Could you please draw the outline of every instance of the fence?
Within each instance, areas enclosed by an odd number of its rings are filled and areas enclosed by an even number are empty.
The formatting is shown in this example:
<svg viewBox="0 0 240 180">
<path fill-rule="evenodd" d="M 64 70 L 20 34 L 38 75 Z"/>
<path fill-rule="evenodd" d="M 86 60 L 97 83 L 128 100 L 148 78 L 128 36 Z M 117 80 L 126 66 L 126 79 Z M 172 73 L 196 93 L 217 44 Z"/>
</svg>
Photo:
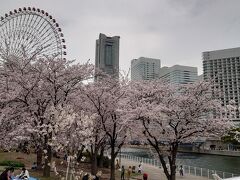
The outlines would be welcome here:
<svg viewBox="0 0 240 180">
<path fill-rule="evenodd" d="M 217 174 L 219 177 L 224 178 L 228 178 L 233 177 L 240 176 L 240 174 L 237 174 L 220 171 L 216 170 L 212 170 L 204 168 L 189 166 L 185 165 L 181 165 L 183 166 L 184 174 L 189 174 L 191 175 L 204 177 L 209 179 L 213 179 L 212 173 L 213 174 Z M 128 155 L 129 154 L 121 154 L 117 157 L 120 158 L 126 159 L 137 162 L 154 166 L 159 168 L 162 169 L 161 164 L 158 160 L 154 159 L 140 157 Z M 178 164 L 177 166 L 179 167 L 180 165 Z"/>
</svg>

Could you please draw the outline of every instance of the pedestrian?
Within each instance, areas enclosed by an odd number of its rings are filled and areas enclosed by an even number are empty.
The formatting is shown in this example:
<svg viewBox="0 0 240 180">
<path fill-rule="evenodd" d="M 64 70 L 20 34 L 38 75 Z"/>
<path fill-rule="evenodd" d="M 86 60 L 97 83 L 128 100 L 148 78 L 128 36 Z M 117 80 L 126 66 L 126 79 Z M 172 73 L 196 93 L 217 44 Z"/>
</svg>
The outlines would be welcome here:
<svg viewBox="0 0 240 180">
<path fill-rule="evenodd" d="M 9 168 L 10 172 L 9 174 L 10 180 L 13 179 L 14 175 L 14 167 L 11 167 Z"/>
<path fill-rule="evenodd" d="M 129 180 L 131 176 L 132 172 L 132 167 L 130 165 L 127 172 L 127 180 Z"/>
<path fill-rule="evenodd" d="M 24 167 L 23 167 L 21 172 L 20 175 L 17 175 L 17 178 L 20 179 L 24 180 L 28 180 L 30 176 L 29 177 L 29 173 L 28 170 Z"/>
<path fill-rule="evenodd" d="M 82 180 L 88 180 L 89 178 L 89 174 L 87 173 L 83 176 Z"/>
<path fill-rule="evenodd" d="M 183 168 L 181 164 L 179 171 L 181 177 L 182 175 L 183 177 Z"/>
<path fill-rule="evenodd" d="M 34 162 L 31 168 L 32 170 L 36 170 L 37 168 L 37 164 L 38 163 Z"/>
<path fill-rule="evenodd" d="M 2 173 L 0 176 L 0 180 L 10 180 L 12 175 L 13 175 L 14 169 L 13 167 L 9 168 L 8 168 L 3 172 Z"/>
<path fill-rule="evenodd" d="M 145 173 L 143 175 L 143 180 L 147 180 L 148 179 L 148 175 L 149 174 Z"/>
<path fill-rule="evenodd" d="M 116 168 L 117 170 L 121 168 L 120 167 L 119 161 L 120 160 L 116 159 Z"/>
<path fill-rule="evenodd" d="M 138 173 L 140 173 L 141 175 L 142 171 L 142 164 L 140 163 L 138 167 Z"/>
<path fill-rule="evenodd" d="M 65 152 L 64 159 L 66 162 L 67 160 L 68 156 Z"/>
<path fill-rule="evenodd" d="M 121 180 L 125 180 L 124 176 L 125 172 L 125 170 L 124 166 L 122 166 L 121 171 Z"/>
</svg>

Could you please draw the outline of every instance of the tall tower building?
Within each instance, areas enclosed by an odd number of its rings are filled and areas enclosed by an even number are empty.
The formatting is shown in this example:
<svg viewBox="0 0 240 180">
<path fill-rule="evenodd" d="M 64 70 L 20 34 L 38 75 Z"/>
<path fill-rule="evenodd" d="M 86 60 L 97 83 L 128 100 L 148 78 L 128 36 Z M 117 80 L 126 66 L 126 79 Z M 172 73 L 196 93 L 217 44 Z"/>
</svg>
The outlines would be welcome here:
<svg viewBox="0 0 240 180">
<path fill-rule="evenodd" d="M 147 80 L 158 79 L 159 77 L 159 70 L 161 65 L 160 64 L 160 59 L 156 59 L 143 57 L 141 57 L 137 59 L 133 59 L 131 62 L 131 80 Z"/>
<path fill-rule="evenodd" d="M 235 104 L 237 108 L 233 116 L 228 113 L 224 115 L 232 118 L 233 120 L 240 121 L 239 113 L 240 99 L 240 48 L 230 48 L 232 49 L 227 49 L 211 51 L 204 52 L 202 53 L 203 57 L 203 72 L 204 80 L 212 80 L 214 84 L 212 88 L 216 90 L 220 90 L 221 93 L 218 98 L 222 100 L 222 105 L 225 106 L 232 102 L 233 102 L 237 103 Z"/>
<path fill-rule="evenodd" d="M 119 69 L 119 42 L 120 36 L 108 37 L 104 34 L 100 33 L 99 37 L 100 38 L 96 40 L 96 46 L 95 63 L 95 67 L 100 69 L 108 74 L 113 75 L 118 77 Z"/>
<path fill-rule="evenodd" d="M 160 70 L 160 75 L 159 75 L 162 80 L 168 83 L 175 84 L 185 84 L 192 83 L 198 80 L 198 74 L 197 67 L 184 66 L 180 65 L 175 65 L 171 67 L 162 67 Z"/>
</svg>

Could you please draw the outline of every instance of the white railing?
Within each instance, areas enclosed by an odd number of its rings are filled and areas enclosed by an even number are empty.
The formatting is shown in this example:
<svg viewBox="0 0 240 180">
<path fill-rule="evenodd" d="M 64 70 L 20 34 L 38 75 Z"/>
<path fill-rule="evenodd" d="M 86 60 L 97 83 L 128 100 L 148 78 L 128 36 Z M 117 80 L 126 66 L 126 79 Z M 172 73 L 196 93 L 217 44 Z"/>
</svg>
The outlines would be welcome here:
<svg viewBox="0 0 240 180">
<path fill-rule="evenodd" d="M 182 165 L 184 170 L 184 174 L 189 174 L 191 175 L 205 177 L 209 179 L 213 179 L 212 173 L 213 174 L 217 174 L 219 177 L 224 178 L 228 178 L 233 177 L 240 176 L 240 174 L 237 174 L 226 172 L 216 170 L 212 170 L 204 168 L 190 166 L 184 165 Z M 153 165 L 151 166 L 157 167 L 161 169 L 162 169 L 160 161 L 155 159 L 145 158 L 141 157 L 133 156 L 126 154 L 120 154 L 119 153 L 118 158 L 127 159 L 136 162 L 140 163 L 141 162 L 144 164 Z M 176 165 L 179 167 L 180 167 L 180 164 Z"/>
</svg>

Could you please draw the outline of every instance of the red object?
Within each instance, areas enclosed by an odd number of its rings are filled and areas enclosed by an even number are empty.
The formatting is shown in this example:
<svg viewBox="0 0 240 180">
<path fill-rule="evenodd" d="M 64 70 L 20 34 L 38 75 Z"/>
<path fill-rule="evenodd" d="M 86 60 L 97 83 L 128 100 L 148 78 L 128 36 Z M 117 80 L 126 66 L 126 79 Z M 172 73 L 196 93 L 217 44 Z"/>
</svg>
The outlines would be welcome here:
<svg viewBox="0 0 240 180">
<path fill-rule="evenodd" d="M 143 180 L 147 180 L 148 179 L 148 175 L 149 174 L 145 173 L 143 175 Z"/>
</svg>

